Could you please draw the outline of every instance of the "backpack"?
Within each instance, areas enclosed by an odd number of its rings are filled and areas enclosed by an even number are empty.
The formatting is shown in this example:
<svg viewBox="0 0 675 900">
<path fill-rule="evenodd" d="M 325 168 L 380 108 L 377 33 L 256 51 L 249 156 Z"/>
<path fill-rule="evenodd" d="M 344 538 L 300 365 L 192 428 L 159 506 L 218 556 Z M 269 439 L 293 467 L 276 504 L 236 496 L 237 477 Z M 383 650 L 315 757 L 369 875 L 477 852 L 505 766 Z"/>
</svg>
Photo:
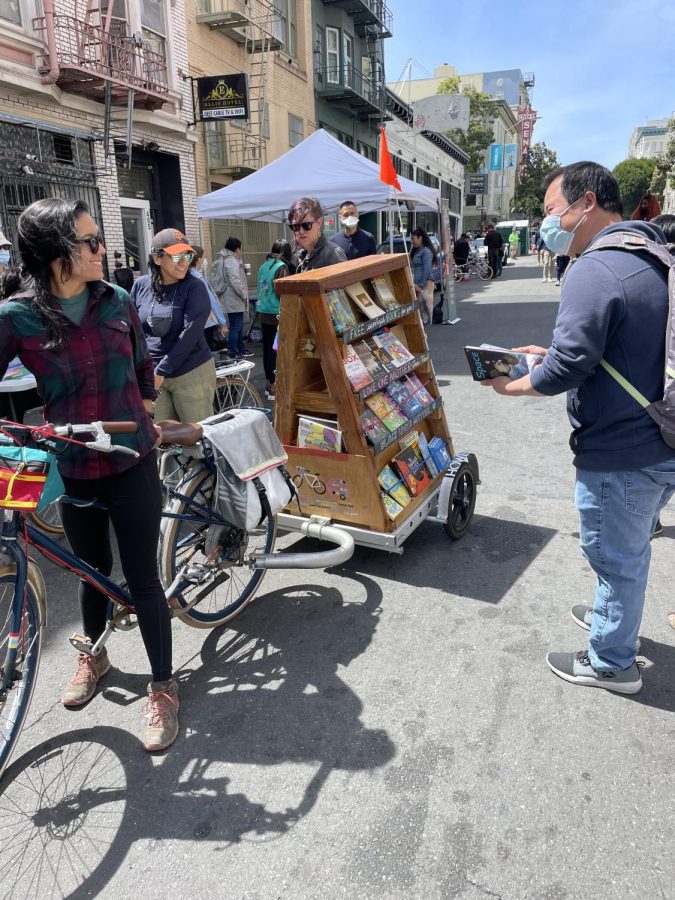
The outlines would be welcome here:
<svg viewBox="0 0 675 900">
<path fill-rule="evenodd" d="M 631 252 L 640 251 L 646 252 L 668 270 L 668 287 L 669 309 L 666 329 L 663 397 L 652 402 L 642 395 L 632 384 L 603 358 L 599 364 L 636 400 L 659 426 L 662 438 L 669 447 L 675 449 L 675 259 L 669 251 L 668 246 L 657 243 L 635 232 L 613 232 L 601 238 L 580 256 L 603 249 L 619 249 Z"/>
<path fill-rule="evenodd" d="M 272 517 L 287 505 L 298 494 L 285 467 L 288 458 L 264 411 L 242 407 L 214 416 L 202 422 L 203 432 L 213 452 L 217 473 L 216 499 L 215 504 L 219 514 L 230 524 L 249 533 L 262 523 L 266 515 Z"/>
<path fill-rule="evenodd" d="M 274 288 L 274 280 L 278 271 L 286 265 L 285 261 L 272 259 L 268 259 L 263 263 L 258 272 L 257 285 L 257 293 L 256 308 L 258 312 L 275 315 L 279 314 L 280 300 Z"/>
</svg>

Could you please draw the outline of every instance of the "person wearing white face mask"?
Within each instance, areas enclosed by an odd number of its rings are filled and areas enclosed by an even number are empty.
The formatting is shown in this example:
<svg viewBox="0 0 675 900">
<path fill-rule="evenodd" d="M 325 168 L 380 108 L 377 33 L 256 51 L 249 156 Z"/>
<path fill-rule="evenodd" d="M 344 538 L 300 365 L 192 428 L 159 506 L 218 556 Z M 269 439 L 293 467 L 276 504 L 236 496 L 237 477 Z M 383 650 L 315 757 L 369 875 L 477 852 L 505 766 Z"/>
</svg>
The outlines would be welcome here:
<svg viewBox="0 0 675 900">
<path fill-rule="evenodd" d="M 640 246 L 666 244 L 660 229 L 644 221 L 623 221 L 618 182 L 607 169 L 594 162 L 580 162 L 554 171 L 548 177 L 544 205 L 547 214 L 539 229 L 548 249 L 562 256 L 581 256 L 570 264 L 562 286 L 560 303 L 551 347 L 523 346 L 514 349 L 543 356 L 542 362 L 527 375 L 514 381 L 502 376 L 482 383 L 507 396 L 552 396 L 568 391 L 568 413 L 573 430 L 570 442 L 576 469 L 576 501 L 582 552 L 597 576 L 593 605 L 574 604 L 570 614 L 577 625 L 589 632 L 587 649 L 574 653 L 556 652 L 546 656 L 550 670 L 567 682 L 628 694 L 637 693 L 643 685 L 636 657 L 650 563 L 650 539 L 662 508 L 675 493 L 675 450 L 665 442 L 658 424 L 608 370 L 612 367 L 649 401 L 662 398 L 664 390 L 664 353 L 669 302 L 665 268 Z M 605 240 L 622 246 L 602 246 Z"/>
<path fill-rule="evenodd" d="M 0 274 L 7 267 L 9 266 L 11 257 L 10 253 L 12 246 L 11 242 L 7 240 L 4 234 L 0 230 Z"/>
<path fill-rule="evenodd" d="M 348 260 L 352 260 L 376 253 L 376 244 L 374 236 L 370 233 L 358 227 L 359 221 L 359 214 L 356 205 L 351 201 L 344 201 L 339 208 L 340 223 L 344 230 L 331 237 L 331 241 L 342 249 Z"/>
</svg>

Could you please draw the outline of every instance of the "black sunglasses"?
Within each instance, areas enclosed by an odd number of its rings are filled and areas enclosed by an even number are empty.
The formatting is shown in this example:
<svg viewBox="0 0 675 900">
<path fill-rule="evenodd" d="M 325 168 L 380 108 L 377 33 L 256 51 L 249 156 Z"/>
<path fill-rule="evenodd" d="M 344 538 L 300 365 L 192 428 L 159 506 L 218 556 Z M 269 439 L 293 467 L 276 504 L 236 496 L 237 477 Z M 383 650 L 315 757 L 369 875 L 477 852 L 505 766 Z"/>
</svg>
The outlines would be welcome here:
<svg viewBox="0 0 675 900">
<path fill-rule="evenodd" d="M 93 254 L 97 254 L 101 246 L 105 246 L 103 240 L 98 234 L 97 236 L 89 237 L 81 239 L 76 239 L 74 243 L 83 244 L 87 244 L 92 253 Z"/>
<path fill-rule="evenodd" d="M 313 220 L 310 222 L 306 221 L 299 223 L 294 223 L 290 224 L 290 227 L 293 232 L 296 233 L 300 231 L 300 229 L 304 230 L 305 232 L 309 232 L 317 220 Z"/>
</svg>

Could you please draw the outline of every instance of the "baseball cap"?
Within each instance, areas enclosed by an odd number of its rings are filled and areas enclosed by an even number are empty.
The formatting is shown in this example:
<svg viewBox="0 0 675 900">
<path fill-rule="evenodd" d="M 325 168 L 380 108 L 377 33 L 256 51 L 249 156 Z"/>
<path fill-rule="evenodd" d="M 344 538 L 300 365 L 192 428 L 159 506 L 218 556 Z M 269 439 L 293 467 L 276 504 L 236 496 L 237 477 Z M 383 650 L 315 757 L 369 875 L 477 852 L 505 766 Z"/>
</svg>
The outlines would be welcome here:
<svg viewBox="0 0 675 900">
<path fill-rule="evenodd" d="M 168 228 L 160 231 L 153 238 L 151 244 L 152 252 L 164 251 L 168 254 L 172 254 L 195 250 L 189 244 L 185 235 L 177 229 Z"/>
<path fill-rule="evenodd" d="M 2 231 L 0 231 L 0 248 L 10 247 L 12 246 L 11 242 L 7 239 Z"/>
</svg>

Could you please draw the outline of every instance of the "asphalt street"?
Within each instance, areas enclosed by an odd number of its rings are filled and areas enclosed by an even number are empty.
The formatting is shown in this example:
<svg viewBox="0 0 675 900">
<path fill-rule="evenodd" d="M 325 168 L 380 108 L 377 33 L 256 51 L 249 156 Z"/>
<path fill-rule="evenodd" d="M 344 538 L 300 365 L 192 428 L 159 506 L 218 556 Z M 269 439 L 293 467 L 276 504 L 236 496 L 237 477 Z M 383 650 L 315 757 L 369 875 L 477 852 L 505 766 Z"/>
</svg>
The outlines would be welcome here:
<svg viewBox="0 0 675 900">
<path fill-rule="evenodd" d="M 0 795 L 0 898 L 232 898 L 236 900 L 364 898 L 500 898 L 504 899 L 674 898 L 675 634 L 665 617 L 675 606 L 672 587 L 675 508 L 664 511 L 664 533 L 653 541 L 652 574 L 642 628 L 643 692 L 631 697 L 567 684 L 551 674 L 544 660 L 548 650 L 579 650 L 586 638 L 570 617 L 571 604 L 591 601 L 595 579 L 579 552 L 565 398 L 503 398 L 471 381 L 462 347 L 484 341 L 506 346 L 549 343 L 560 289 L 541 282 L 541 269 L 530 258 L 509 266 L 499 280 L 458 286 L 459 324 L 429 327 L 428 338 L 455 446 L 478 456 L 481 481 L 471 532 L 452 543 L 439 524 L 428 520 L 410 537 L 401 556 L 360 548 L 348 564 L 328 571 L 269 572 L 254 603 L 228 627 L 209 633 L 174 622 L 174 660 L 180 681 L 181 733 L 171 751 L 151 758 L 140 746 L 141 708 L 149 674 L 138 631 L 115 635 L 108 645 L 113 667 L 96 698 L 82 711 L 66 711 L 58 701 L 75 657 L 66 640 L 78 627 L 76 583 L 47 564 L 49 620 L 40 676 L 31 714 Z M 287 534 L 280 546 L 305 543 Z"/>
</svg>

